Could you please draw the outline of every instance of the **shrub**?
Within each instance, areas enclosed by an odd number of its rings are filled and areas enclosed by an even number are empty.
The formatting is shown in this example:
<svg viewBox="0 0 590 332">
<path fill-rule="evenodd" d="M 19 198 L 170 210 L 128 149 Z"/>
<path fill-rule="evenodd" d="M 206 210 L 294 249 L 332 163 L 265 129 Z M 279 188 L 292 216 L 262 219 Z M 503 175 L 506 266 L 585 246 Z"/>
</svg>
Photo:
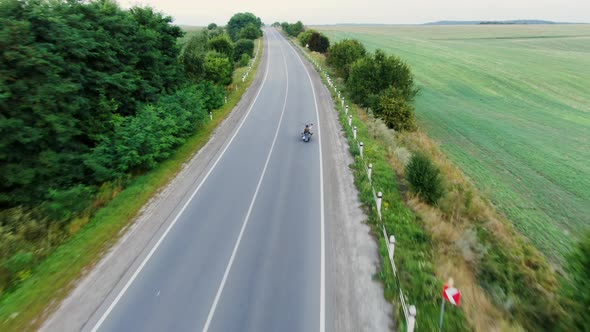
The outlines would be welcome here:
<svg viewBox="0 0 590 332">
<path fill-rule="evenodd" d="M 207 30 L 212 30 L 217 29 L 218 25 L 217 27 L 217 24 L 213 23 L 211 23 L 207 26 Z"/>
<path fill-rule="evenodd" d="M 326 53 L 330 45 L 329 40 L 326 36 L 318 32 L 312 32 L 312 33 L 309 38 L 308 45 L 309 43 L 309 50 L 321 53 Z"/>
<path fill-rule="evenodd" d="M 233 62 L 225 55 L 214 51 L 210 51 L 205 55 L 204 68 L 204 78 L 213 82 L 216 84 L 225 85 L 229 85 L 232 80 L 233 66 Z"/>
<path fill-rule="evenodd" d="M 385 122 L 387 126 L 398 131 L 411 131 L 416 129 L 416 124 L 414 111 L 414 107 L 407 102 L 399 89 L 391 86 L 382 93 L 378 99 L 378 102 L 373 107 L 375 114 Z"/>
<path fill-rule="evenodd" d="M 312 34 L 312 33 L 316 32 L 316 30 L 308 29 L 310 30 L 305 30 L 305 31 L 300 33 L 297 38 L 299 39 L 300 43 L 301 46 L 306 47 Z"/>
<path fill-rule="evenodd" d="M 408 102 L 412 101 L 417 92 L 411 71 L 409 66 L 399 58 L 395 56 L 388 56 L 382 50 L 377 50 L 374 55 L 368 55 L 359 59 L 352 64 L 346 85 L 347 89 L 351 94 L 352 101 L 366 107 L 371 105 L 386 88 L 393 86 L 400 90 L 402 96 Z"/>
<path fill-rule="evenodd" d="M 252 57 L 254 52 L 254 43 L 252 40 L 246 39 L 240 39 L 235 43 L 234 48 L 234 61 L 238 61 L 241 60 L 241 59 L 244 54 L 250 56 L 248 57 Z"/>
<path fill-rule="evenodd" d="M 239 39 L 239 35 L 241 30 L 251 23 L 257 28 L 260 29 L 262 25 L 261 19 L 253 14 L 248 12 L 244 13 L 237 13 L 232 16 L 227 24 L 226 28 L 232 40 L 235 41 Z"/>
<path fill-rule="evenodd" d="M 242 54 L 242 55 L 239 61 L 238 62 L 238 67 L 244 67 L 248 65 L 251 59 L 249 55 L 247 54 Z"/>
<path fill-rule="evenodd" d="M 210 39 L 207 44 L 209 50 L 212 50 L 222 54 L 229 58 L 233 58 L 234 52 L 234 46 L 232 41 L 229 36 L 224 34 Z"/>
<path fill-rule="evenodd" d="M 366 52 L 365 48 L 362 43 L 357 40 L 346 39 L 332 45 L 329 49 L 328 54 L 325 62 L 336 70 L 337 75 L 345 79 L 348 79 L 350 71 L 350 66 L 357 60 L 365 56 Z"/>
<path fill-rule="evenodd" d="M 563 294 L 562 301 L 570 313 L 571 320 L 563 320 L 561 325 L 563 330 L 570 330 L 587 331 L 590 326 L 590 232 L 584 235 L 584 237 L 568 258 L 568 270 L 570 280 L 563 280 Z"/>
<path fill-rule="evenodd" d="M 444 195 L 443 185 L 440 171 L 427 156 L 420 153 L 417 153 L 412 156 L 409 163 L 406 167 L 405 174 L 406 178 L 410 185 L 412 191 L 429 204 L 434 205 Z"/>
<path fill-rule="evenodd" d="M 240 39 L 248 39 L 253 40 L 257 38 L 262 36 L 262 32 L 261 29 L 254 24 L 252 23 L 248 23 L 245 27 L 241 29 L 238 35 L 239 40 Z"/>
</svg>

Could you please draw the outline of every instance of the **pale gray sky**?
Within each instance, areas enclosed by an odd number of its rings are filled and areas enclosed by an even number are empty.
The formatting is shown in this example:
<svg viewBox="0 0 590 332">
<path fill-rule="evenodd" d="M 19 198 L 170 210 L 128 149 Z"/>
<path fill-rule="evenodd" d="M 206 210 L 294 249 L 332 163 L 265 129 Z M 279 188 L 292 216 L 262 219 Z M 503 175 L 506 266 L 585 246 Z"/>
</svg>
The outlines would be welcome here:
<svg viewBox="0 0 590 332">
<path fill-rule="evenodd" d="M 260 17 L 264 23 L 270 24 L 276 21 L 285 21 L 292 22 L 300 20 L 305 24 L 368 23 L 403 24 L 422 23 L 443 20 L 499 20 L 522 19 L 539 19 L 555 21 L 580 22 L 590 22 L 590 0 L 409 0 L 405 1 L 393 0 L 298 0 L 290 1 L 246 0 L 118 0 L 125 7 L 135 4 L 150 5 L 174 17 L 177 24 L 204 25 L 213 22 L 223 26 L 234 13 L 248 11 Z"/>
</svg>

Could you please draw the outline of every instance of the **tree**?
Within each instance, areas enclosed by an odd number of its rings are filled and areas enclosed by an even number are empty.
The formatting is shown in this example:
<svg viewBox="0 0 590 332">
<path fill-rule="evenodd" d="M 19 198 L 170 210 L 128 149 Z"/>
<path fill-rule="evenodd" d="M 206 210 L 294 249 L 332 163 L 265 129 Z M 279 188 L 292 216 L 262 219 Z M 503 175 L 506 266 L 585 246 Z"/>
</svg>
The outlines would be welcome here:
<svg viewBox="0 0 590 332">
<path fill-rule="evenodd" d="M 366 52 L 365 48 L 362 43 L 357 40 L 346 39 L 332 45 L 329 49 L 326 59 L 327 64 L 333 67 L 338 75 L 346 80 L 348 79 L 351 65 L 357 60 L 365 56 Z"/>
<path fill-rule="evenodd" d="M 213 30 L 218 28 L 217 24 L 213 23 L 211 23 L 207 26 L 207 30 Z"/>
<path fill-rule="evenodd" d="M 393 86 L 390 86 L 379 96 L 378 101 L 373 109 L 375 114 L 384 121 L 387 126 L 398 131 L 411 131 L 416 129 L 416 124 L 414 110 L 413 106 L 406 101 L 401 91 Z"/>
<path fill-rule="evenodd" d="M 297 22 L 293 24 L 288 24 L 287 22 L 286 28 L 286 30 L 284 26 L 283 28 L 287 33 L 289 35 L 293 37 L 297 37 L 300 33 L 304 31 L 304 27 L 302 22 L 301 21 L 297 21 Z"/>
<path fill-rule="evenodd" d="M 261 29 L 256 26 L 252 23 L 248 23 L 245 27 L 241 29 L 238 35 L 240 39 L 249 39 L 254 40 L 259 37 L 263 35 Z"/>
<path fill-rule="evenodd" d="M 234 53 L 234 47 L 233 43 L 228 35 L 222 35 L 209 39 L 208 44 L 208 49 L 213 50 L 222 54 L 231 59 L 233 59 Z"/>
<path fill-rule="evenodd" d="M 228 85 L 232 82 L 233 65 L 233 61 L 225 55 L 215 51 L 208 51 L 205 57 L 204 66 L 204 78 L 211 81 L 216 84 L 223 85 Z"/>
<path fill-rule="evenodd" d="M 417 92 L 409 66 L 396 56 L 388 56 L 381 50 L 377 50 L 374 55 L 368 55 L 354 62 L 350 68 L 350 73 L 346 84 L 347 88 L 351 94 L 351 99 L 362 106 L 367 106 L 374 107 L 380 94 L 391 85 L 399 89 L 404 99 L 409 102 L 412 101 Z"/>
<path fill-rule="evenodd" d="M 205 56 L 207 52 L 207 48 L 208 40 L 206 31 L 201 33 L 196 34 L 191 37 L 185 45 L 180 56 L 180 61 L 184 67 L 184 71 L 187 77 L 194 82 L 198 82 L 204 78 L 204 66 Z"/>
<path fill-rule="evenodd" d="M 305 47 L 308 45 L 309 41 L 310 38 L 313 33 L 318 31 L 312 29 L 308 29 L 303 32 L 300 33 L 297 38 L 299 39 L 301 46 Z"/>
<path fill-rule="evenodd" d="M 253 56 L 254 50 L 254 43 L 252 40 L 248 39 L 240 39 L 235 43 L 234 50 L 234 61 L 237 61 L 242 58 L 242 55 L 247 55 L 251 58 Z"/>
<path fill-rule="evenodd" d="M 310 50 L 313 51 L 321 53 L 326 53 L 330 45 L 329 43 L 329 39 L 324 35 L 318 32 L 313 32 L 310 37 L 308 42 Z"/>
<path fill-rule="evenodd" d="M 257 29 L 261 29 L 262 23 L 260 19 L 253 14 L 248 12 L 246 13 L 238 13 L 233 15 L 229 21 L 226 27 L 228 33 L 233 41 L 237 41 L 239 39 L 239 35 L 240 31 L 250 23 L 252 23 Z"/>
<path fill-rule="evenodd" d="M 272 24 L 273 25 L 271 26 L 276 28 L 281 26 L 281 23 L 277 22 L 275 22 Z"/>
</svg>

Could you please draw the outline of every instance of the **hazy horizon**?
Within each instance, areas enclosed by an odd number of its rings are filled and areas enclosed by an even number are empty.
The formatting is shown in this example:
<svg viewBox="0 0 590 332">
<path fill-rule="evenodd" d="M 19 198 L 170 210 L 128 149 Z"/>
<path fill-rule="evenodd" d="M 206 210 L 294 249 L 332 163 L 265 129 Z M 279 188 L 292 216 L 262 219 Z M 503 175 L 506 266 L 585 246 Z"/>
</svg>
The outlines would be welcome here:
<svg viewBox="0 0 590 332">
<path fill-rule="evenodd" d="M 434 0 L 416 0 L 411 3 L 404 3 L 393 0 L 366 0 L 359 6 L 358 1 L 348 0 L 298 0 L 297 6 L 281 4 L 276 2 L 265 0 L 236 1 L 224 0 L 212 1 L 160 0 L 117 0 L 124 7 L 135 5 L 149 5 L 173 17 L 176 24 L 201 26 L 213 23 L 225 25 L 232 15 L 238 12 L 251 12 L 257 15 L 267 24 L 286 21 L 291 22 L 299 20 L 308 25 L 349 24 L 420 24 L 439 21 L 473 21 L 542 20 L 558 22 L 590 23 L 590 1 L 583 0 L 449 0 L 442 2 Z"/>
</svg>

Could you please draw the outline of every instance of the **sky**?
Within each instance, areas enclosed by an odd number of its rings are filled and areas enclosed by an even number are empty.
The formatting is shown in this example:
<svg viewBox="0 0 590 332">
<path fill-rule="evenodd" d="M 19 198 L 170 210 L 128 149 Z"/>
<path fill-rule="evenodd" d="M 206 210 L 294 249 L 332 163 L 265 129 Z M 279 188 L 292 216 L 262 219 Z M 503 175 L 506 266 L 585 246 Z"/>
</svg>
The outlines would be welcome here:
<svg viewBox="0 0 590 332">
<path fill-rule="evenodd" d="M 261 18 L 264 23 L 270 24 L 276 21 L 294 22 L 300 20 L 307 25 L 347 23 L 412 24 L 417 24 L 443 20 L 491 20 L 538 19 L 562 22 L 590 22 L 590 0 L 408 0 L 404 1 L 394 0 L 303 0 L 291 1 L 245 0 L 117 0 L 124 8 L 133 5 L 150 5 L 175 18 L 175 24 L 202 26 L 211 23 L 225 25 L 232 15 L 239 12 L 251 12 Z"/>
</svg>

